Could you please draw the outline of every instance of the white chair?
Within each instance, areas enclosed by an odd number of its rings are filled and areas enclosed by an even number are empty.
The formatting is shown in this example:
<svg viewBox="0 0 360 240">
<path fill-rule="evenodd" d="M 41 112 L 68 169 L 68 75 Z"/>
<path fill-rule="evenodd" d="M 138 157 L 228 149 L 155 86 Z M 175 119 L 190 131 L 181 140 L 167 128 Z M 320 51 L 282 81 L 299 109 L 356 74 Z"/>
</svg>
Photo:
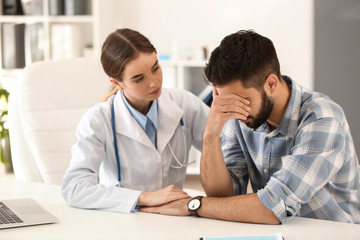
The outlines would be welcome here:
<svg viewBox="0 0 360 240">
<path fill-rule="evenodd" d="M 76 59 L 58 60 L 34 63 L 24 70 L 24 76 L 14 91 L 10 94 L 9 105 L 9 127 L 12 158 L 15 177 L 19 179 L 56 184 L 61 184 L 63 176 L 69 165 L 71 157 L 71 146 L 76 142 L 75 129 L 80 119 L 87 109 L 101 101 L 109 86 L 108 78 L 103 71 L 99 59 L 94 59 L 80 58 Z"/>
</svg>

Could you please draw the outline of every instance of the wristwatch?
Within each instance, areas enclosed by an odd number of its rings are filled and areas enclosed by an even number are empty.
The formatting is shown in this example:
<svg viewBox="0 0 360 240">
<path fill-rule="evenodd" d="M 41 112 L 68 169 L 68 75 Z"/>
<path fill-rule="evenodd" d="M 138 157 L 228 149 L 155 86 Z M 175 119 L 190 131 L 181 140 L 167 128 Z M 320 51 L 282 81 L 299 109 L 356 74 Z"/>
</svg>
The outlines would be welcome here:
<svg viewBox="0 0 360 240">
<path fill-rule="evenodd" d="M 201 199 L 204 197 L 202 196 L 197 196 L 189 200 L 188 205 L 187 203 L 188 209 L 188 211 L 192 214 L 190 215 L 198 216 L 197 211 L 201 206 Z"/>
</svg>

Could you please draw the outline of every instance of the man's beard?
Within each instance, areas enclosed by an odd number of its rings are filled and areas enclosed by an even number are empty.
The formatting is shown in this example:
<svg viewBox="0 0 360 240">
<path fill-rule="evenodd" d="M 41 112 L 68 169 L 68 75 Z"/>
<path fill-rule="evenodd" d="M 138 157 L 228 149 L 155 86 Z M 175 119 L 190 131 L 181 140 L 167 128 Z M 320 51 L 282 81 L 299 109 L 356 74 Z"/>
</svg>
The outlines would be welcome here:
<svg viewBox="0 0 360 240">
<path fill-rule="evenodd" d="M 262 90 L 261 95 L 261 100 L 262 98 L 261 105 L 261 109 L 256 117 L 256 118 L 250 116 L 249 118 L 253 120 L 254 121 L 246 123 L 247 126 L 251 128 L 256 130 L 259 127 L 264 123 L 266 122 L 270 115 L 273 109 L 274 104 L 272 100 L 272 99 L 269 98 L 264 90 Z"/>
</svg>

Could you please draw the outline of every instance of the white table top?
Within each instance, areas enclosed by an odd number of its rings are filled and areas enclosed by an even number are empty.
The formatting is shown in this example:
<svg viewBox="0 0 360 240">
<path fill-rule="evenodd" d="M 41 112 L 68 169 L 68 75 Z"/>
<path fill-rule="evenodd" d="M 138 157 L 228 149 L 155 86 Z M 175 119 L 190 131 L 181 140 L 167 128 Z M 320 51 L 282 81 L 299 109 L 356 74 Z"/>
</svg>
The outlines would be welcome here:
<svg viewBox="0 0 360 240">
<path fill-rule="evenodd" d="M 164 239 L 168 240 L 171 239 L 198 239 L 202 236 L 220 236 L 243 235 L 270 234 L 281 232 L 286 240 L 303 240 L 310 239 L 343 240 L 352 239 L 360 240 L 360 225 L 350 224 L 296 217 L 292 222 L 282 225 L 269 225 L 238 223 L 211 219 L 191 217 L 179 217 L 142 213 L 125 214 L 94 210 L 88 210 L 78 209 L 67 206 L 60 193 L 60 186 L 37 183 L 30 183 L 12 179 L 0 178 L 1 199 L 20 198 L 32 198 L 36 200 L 45 208 L 59 219 L 61 223 L 45 225 L 0 230 L 0 240 L 23 239 L 64 239 L 68 240 L 75 239 L 102 239 L 106 240 L 117 239 L 155 239 L 159 240 Z M 188 190 L 189 195 L 197 195 L 196 191 Z"/>
</svg>

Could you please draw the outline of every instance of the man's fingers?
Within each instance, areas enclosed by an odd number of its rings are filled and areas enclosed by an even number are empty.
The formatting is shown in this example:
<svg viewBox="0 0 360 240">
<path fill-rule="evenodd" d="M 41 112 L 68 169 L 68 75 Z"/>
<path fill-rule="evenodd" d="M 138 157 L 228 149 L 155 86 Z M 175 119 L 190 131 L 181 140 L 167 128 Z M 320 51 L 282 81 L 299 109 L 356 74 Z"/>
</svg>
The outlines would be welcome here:
<svg viewBox="0 0 360 240">
<path fill-rule="evenodd" d="M 221 113 L 225 113 L 232 112 L 244 115 L 244 116 L 248 116 L 249 115 L 249 111 L 248 111 L 242 107 L 230 105 L 227 105 L 223 106 L 218 106 L 220 107 L 214 106 L 216 112 Z"/>
<path fill-rule="evenodd" d="M 150 207 L 144 207 L 140 208 L 141 213 L 142 212 L 151 213 L 157 213 L 159 214 L 170 215 L 185 216 L 190 215 L 190 214 L 187 209 L 187 205 L 188 200 L 182 199 L 180 199 L 160 206 Z"/>
<path fill-rule="evenodd" d="M 142 207 L 138 210 L 141 212 L 149 213 L 153 213 L 160 214 L 160 211 L 158 209 L 160 208 L 156 207 Z"/>
<path fill-rule="evenodd" d="M 186 194 L 187 195 L 179 195 L 173 196 L 170 201 L 170 202 L 176 200 L 183 199 L 192 198 L 190 196 Z"/>
<path fill-rule="evenodd" d="M 250 103 L 248 99 L 246 98 L 233 93 L 226 94 L 220 95 L 216 92 L 217 94 L 214 96 L 218 99 L 222 99 L 226 100 L 227 99 L 240 101 L 247 105 Z"/>
<path fill-rule="evenodd" d="M 238 113 L 234 112 L 226 112 L 228 113 L 224 113 L 225 117 L 225 119 L 229 120 L 231 119 L 246 120 L 248 117 Z"/>
<path fill-rule="evenodd" d="M 230 105 L 242 107 L 250 111 L 249 102 L 247 99 L 239 97 L 240 96 L 234 95 L 232 97 L 228 95 L 227 95 L 225 96 L 220 96 L 214 97 L 217 99 L 214 99 L 214 103 L 217 105 L 223 106 Z"/>
</svg>

